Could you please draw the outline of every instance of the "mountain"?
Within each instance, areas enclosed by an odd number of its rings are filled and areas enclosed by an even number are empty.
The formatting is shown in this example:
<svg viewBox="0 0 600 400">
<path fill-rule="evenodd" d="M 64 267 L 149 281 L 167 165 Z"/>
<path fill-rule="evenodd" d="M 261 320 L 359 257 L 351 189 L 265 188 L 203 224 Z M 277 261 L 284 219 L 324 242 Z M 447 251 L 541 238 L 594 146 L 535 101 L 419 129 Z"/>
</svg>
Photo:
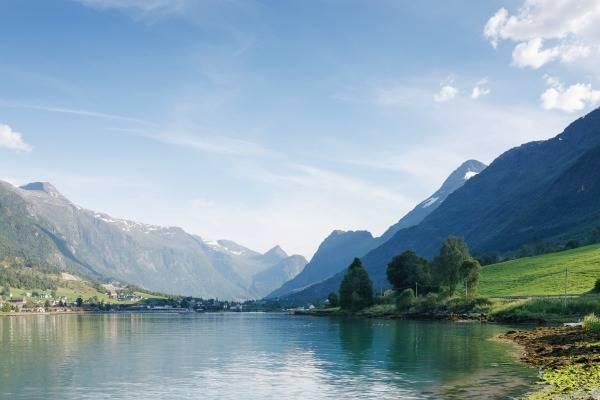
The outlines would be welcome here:
<svg viewBox="0 0 600 400">
<path fill-rule="evenodd" d="M 473 253 L 511 253 L 525 245 L 534 245 L 542 241 L 560 244 L 572 239 L 584 240 L 592 229 L 600 223 L 600 108 L 572 123 L 560 134 L 552 139 L 528 143 L 510 150 L 498 157 L 492 164 L 453 193 L 434 211 L 418 225 L 397 231 L 387 242 L 365 255 L 362 260 L 374 283 L 384 282 L 386 266 L 392 257 L 408 249 L 430 258 L 435 255 L 444 239 L 451 235 L 464 237 Z M 332 290 L 337 290 L 342 273 L 296 295 L 297 300 L 309 300 L 323 298 Z"/>
<path fill-rule="evenodd" d="M 252 285 L 253 293 L 261 293 L 263 294 L 271 292 L 274 287 L 278 287 L 296 277 L 305 267 L 308 261 L 302 256 L 298 255 L 294 255 L 282 259 L 271 267 L 256 274 L 253 278 L 253 283 Z"/>
<path fill-rule="evenodd" d="M 286 282 L 279 288 L 268 295 L 267 298 L 277 298 L 302 289 L 313 284 L 327 279 L 348 266 L 354 257 L 361 256 L 365 254 L 375 246 L 376 242 L 370 232 L 364 231 L 344 231 L 336 230 L 329 235 L 321 244 L 313 257 L 300 274 L 293 279 Z"/>
<path fill-rule="evenodd" d="M 436 192 L 418 205 L 395 224 L 390 227 L 380 238 L 374 238 L 368 231 L 357 231 L 353 232 L 335 231 L 322 242 L 313 258 L 298 276 L 285 284 L 280 288 L 269 294 L 268 298 L 279 298 L 292 295 L 292 296 L 313 285 L 322 282 L 340 272 L 345 270 L 355 257 L 361 257 L 388 240 L 399 230 L 418 224 L 428 215 L 440 206 L 452 192 L 463 186 L 465 182 L 485 169 L 487 165 L 475 160 L 468 160 L 451 173 Z M 305 293 L 297 296 L 305 296 Z"/>
<path fill-rule="evenodd" d="M 33 261 L 46 263 L 97 280 L 117 280 L 137 285 L 150 290 L 174 294 L 191 295 L 208 298 L 237 299 L 260 298 L 279 286 L 283 276 L 290 276 L 302 262 L 296 258 L 289 262 L 292 266 L 285 264 L 278 267 L 288 256 L 278 247 L 264 254 L 256 252 L 231 241 L 208 241 L 176 227 L 163 227 L 114 218 L 106 214 L 84 209 L 73 204 L 49 183 L 36 182 L 17 188 L 5 182 L 0 182 L 0 259 L 8 257 L 27 257 Z M 254 284 L 257 276 L 259 284 Z"/>
<path fill-rule="evenodd" d="M 468 160 L 451 173 L 436 192 L 418 205 L 395 224 L 390 227 L 379 239 L 379 243 L 382 244 L 391 238 L 398 231 L 418 224 L 442 204 L 448 196 L 461 187 L 471 178 L 483 171 L 488 166 L 476 160 Z"/>
<path fill-rule="evenodd" d="M 276 263 L 284 259 L 288 258 L 288 255 L 281 247 L 277 245 L 268 251 L 262 256 L 265 261 L 265 262 Z"/>
</svg>

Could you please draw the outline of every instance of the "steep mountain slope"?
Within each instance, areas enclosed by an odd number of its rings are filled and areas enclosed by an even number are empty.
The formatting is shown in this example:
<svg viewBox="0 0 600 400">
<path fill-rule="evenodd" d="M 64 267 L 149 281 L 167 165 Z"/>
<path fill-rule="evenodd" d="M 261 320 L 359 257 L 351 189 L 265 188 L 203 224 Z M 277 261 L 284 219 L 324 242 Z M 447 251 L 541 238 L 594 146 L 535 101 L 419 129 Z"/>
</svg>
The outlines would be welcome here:
<svg viewBox="0 0 600 400">
<path fill-rule="evenodd" d="M 600 224 L 599 180 L 600 160 L 600 110 L 596 110 L 572 123 L 559 135 L 549 140 L 529 143 L 510 150 L 500 156 L 487 168 L 449 196 L 443 204 L 416 226 L 398 231 L 392 238 L 362 258 L 363 263 L 368 270 L 374 283 L 385 282 L 386 265 L 392 257 L 409 248 L 424 256 L 431 257 L 436 253 L 443 239 L 450 235 L 463 236 L 474 252 L 506 252 L 513 251 L 526 244 L 531 244 L 541 240 L 558 242 L 585 236 L 593 227 Z M 310 288 L 310 293 L 297 294 L 297 299 L 324 298 L 330 290 L 336 290 L 341 280 L 341 273 L 334 277 Z"/>
<path fill-rule="evenodd" d="M 398 231 L 418 224 L 442 204 L 449 195 L 461 187 L 471 178 L 483 171 L 488 166 L 476 160 L 468 160 L 451 173 L 436 192 L 418 205 L 395 224 L 390 227 L 378 240 L 379 244 L 382 244 L 391 238 Z"/>
<path fill-rule="evenodd" d="M 274 287 L 279 287 L 295 277 L 304 269 L 308 262 L 303 256 L 295 255 L 284 258 L 271 267 L 256 274 L 253 279 L 252 290 L 259 298 L 271 292 Z"/>
<path fill-rule="evenodd" d="M 293 295 L 312 285 L 320 283 L 340 272 L 345 270 L 354 258 L 363 256 L 373 249 L 384 243 L 394 235 L 397 231 L 417 224 L 442 204 L 451 193 L 463 186 L 465 182 L 485 169 L 485 164 L 475 160 L 468 160 L 451 173 L 436 192 L 418 205 L 395 224 L 390 227 L 380 238 L 373 238 L 369 232 L 363 231 L 350 232 L 334 231 L 329 237 L 324 240 L 313 258 L 303 271 L 294 279 L 286 283 L 280 288 L 271 293 L 268 298 L 283 297 Z M 298 295 L 303 296 L 307 293 Z"/>
<path fill-rule="evenodd" d="M 267 296 L 269 298 L 274 298 L 283 296 L 324 280 L 332 276 L 349 265 L 353 258 L 358 256 L 362 256 L 375 247 L 376 242 L 371 233 L 364 231 L 342 231 L 338 230 L 333 232 L 322 242 L 317 251 L 311 260 L 297 277 L 284 283 L 281 287 Z"/>
<path fill-rule="evenodd" d="M 212 242 L 203 240 L 176 227 L 162 227 L 113 218 L 107 215 L 80 208 L 61 195 L 52 185 L 45 183 L 34 183 L 18 188 L 3 182 L 0 186 L 0 226 L 4 227 L 0 240 L 0 256 L 27 256 L 96 279 L 116 279 L 152 290 L 171 293 L 210 297 L 243 299 L 258 297 L 269 292 L 264 287 L 261 293 L 256 293 L 253 284 L 254 276 L 278 263 L 281 259 L 270 254 L 263 255 L 229 241 Z"/>
</svg>

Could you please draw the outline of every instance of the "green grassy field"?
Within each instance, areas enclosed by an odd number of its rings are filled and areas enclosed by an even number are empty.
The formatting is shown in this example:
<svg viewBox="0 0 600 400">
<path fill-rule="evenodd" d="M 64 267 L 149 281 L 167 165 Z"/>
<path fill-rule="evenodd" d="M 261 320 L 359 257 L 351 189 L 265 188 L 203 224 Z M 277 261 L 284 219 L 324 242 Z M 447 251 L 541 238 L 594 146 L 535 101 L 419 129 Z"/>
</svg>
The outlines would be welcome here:
<svg viewBox="0 0 600 400">
<path fill-rule="evenodd" d="M 568 269 L 567 294 L 582 294 L 590 291 L 594 285 L 595 280 L 600 278 L 600 245 L 591 245 L 572 250 L 519 259 L 483 267 L 482 272 L 479 292 L 481 296 L 488 297 L 519 296 L 541 296 L 560 295 L 564 294 L 565 282 L 565 269 Z"/>
<path fill-rule="evenodd" d="M 115 299 L 111 299 L 104 291 L 102 292 L 98 291 L 95 286 L 84 280 L 74 281 L 67 281 L 61 280 L 56 291 L 57 297 L 66 297 L 68 302 L 75 302 L 78 297 L 81 297 L 84 301 L 92 297 L 97 297 L 98 301 L 103 301 L 104 303 L 119 304 L 131 304 L 131 301 L 120 301 Z M 12 296 L 23 296 L 27 293 L 35 291 L 42 293 L 50 293 L 49 290 L 24 289 L 11 287 Z M 134 294 L 145 299 L 164 299 L 167 298 L 148 293 L 135 291 Z"/>
</svg>

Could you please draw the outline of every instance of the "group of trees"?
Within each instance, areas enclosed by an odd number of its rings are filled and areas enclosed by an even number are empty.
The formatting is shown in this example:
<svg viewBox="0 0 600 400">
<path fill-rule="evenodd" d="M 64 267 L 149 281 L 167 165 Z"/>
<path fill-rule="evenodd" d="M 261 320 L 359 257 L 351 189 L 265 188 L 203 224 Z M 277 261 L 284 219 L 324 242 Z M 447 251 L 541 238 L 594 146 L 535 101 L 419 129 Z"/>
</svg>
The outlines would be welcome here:
<svg viewBox="0 0 600 400">
<path fill-rule="evenodd" d="M 29 289 L 51 290 L 55 290 L 57 287 L 56 281 L 48 277 L 48 275 L 29 268 L 0 267 L 0 286 L 24 288 Z"/>
<path fill-rule="evenodd" d="M 433 292 L 440 293 L 446 296 L 452 296 L 459 286 L 464 287 L 466 296 L 473 297 L 477 294 L 481 266 L 478 260 L 474 259 L 470 254 L 464 239 L 456 237 L 448 237 L 443 243 L 437 256 L 430 262 L 424 258 L 420 257 L 413 251 L 407 251 L 393 258 L 388 265 L 387 276 L 390 283 L 398 293 L 405 292 L 397 298 L 402 301 L 402 295 L 414 297 L 415 292 L 423 294 Z M 331 307 L 339 306 L 344 310 L 357 311 L 368 307 L 374 303 L 374 293 L 372 283 L 367 272 L 359 259 L 355 258 L 345 274 L 339 290 L 339 296 L 335 293 L 330 294 L 328 300 Z"/>
<path fill-rule="evenodd" d="M 411 251 L 407 251 L 393 258 L 388 265 L 387 272 L 388 279 L 395 290 L 413 289 L 418 293 L 421 289 L 421 293 L 436 292 L 451 296 L 455 293 L 458 286 L 464 286 L 466 295 L 470 297 L 477 295 L 481 266 L 478 260 L 474 259 L 470 254 L 464 239 L 457 237 L 449 237 L 443 243 L 437 256 L 430 262 Z"/>
</svg>

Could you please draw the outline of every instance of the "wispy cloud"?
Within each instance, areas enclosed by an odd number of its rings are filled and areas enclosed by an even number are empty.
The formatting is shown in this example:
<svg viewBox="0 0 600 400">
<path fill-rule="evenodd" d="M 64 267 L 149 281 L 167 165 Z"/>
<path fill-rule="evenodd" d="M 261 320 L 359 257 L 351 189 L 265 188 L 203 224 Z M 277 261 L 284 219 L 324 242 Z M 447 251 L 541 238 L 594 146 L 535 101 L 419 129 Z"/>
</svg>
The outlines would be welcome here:
<svg viewBox="0 0 600 400">
<path fill-rule="evenodd" d="M 268 168 L 254 163 L 239 168 L 237 175 L 243 179 L 250 180 L 255 188 L 265 188 L 264 197 L 256 202 L 234 198 L 217 201 L 213 199 L 198 197 L 189 203 L 181 224 L 198 233 L 209 232 L 211 236 L 237 239 L 257 249 L 265 250 L 273 246 L 273 238 L 286 249 L 310 257 L 322 239 L 335 229 L 367 229 L 378 235 L 411 207 L 415 201 L 388 187 L 335 171 L 306 164 L 285 164 L 276 169 Z M 179 215 L 173 218 L 183 218 Z"/>
<path fill-rule="evenodd" d="M 215 136 L 204 135 L 196 136 L 196 135 L 173 133 L 163 133 L 155 135 L 145 135 L 147 137 L 160 142 L 173 145 L 211 153 L 235 156 L 240 156 L 259 157 L 266 156 L 273 153 L 261 145 L 248 141 L 224 136 L 214 135 Z"/>
<path fill-rule="evenodd" d="M 188 1 L 184 0 L 73 0 L 83 5 L 101 10 L 109 9 L 146 14 L 157 13 L 169 13 L 169 14 L 181 12 Z"/>
<path fill-rule="evenodd" d="M 21 152 L 30 152 L 33 148 L 23 140 L 21 133 L 15 131 L 9 126 L 4 124 L 0 124 L 0 147 Z"/>
<path fill-rule="evenodd" d="M 155 124 L 141 119 L 125 116 L 94 111 L 45 105 L 4 100 L 0 100 L 0 107 L 15 108 L 41 111 L 53 113 L 77 115 L 78 116 L 102 119 L 115 121 L 128 122 L 137 124 L 150 126 Z"/>
<path fill-rule="evenodd" d="M 456 87 L 454 85 L 453 79 L 448 79 L 440 84 L 440 90 L 434 94 L 433 98 L 435 102 L 447 102 L 455 98 L 459 94 L 459 89 Z"/>
<path fill-rule="evenodd" d="M 491 90 L 489 86 L 489 83 L 487 79 L 483 79 L 479 81 L 478 81 L 473 88 L 471 93 L 471 97 L 473 100 L 477 100 L 482 97 L 490 94 Z"/>
</svg>

